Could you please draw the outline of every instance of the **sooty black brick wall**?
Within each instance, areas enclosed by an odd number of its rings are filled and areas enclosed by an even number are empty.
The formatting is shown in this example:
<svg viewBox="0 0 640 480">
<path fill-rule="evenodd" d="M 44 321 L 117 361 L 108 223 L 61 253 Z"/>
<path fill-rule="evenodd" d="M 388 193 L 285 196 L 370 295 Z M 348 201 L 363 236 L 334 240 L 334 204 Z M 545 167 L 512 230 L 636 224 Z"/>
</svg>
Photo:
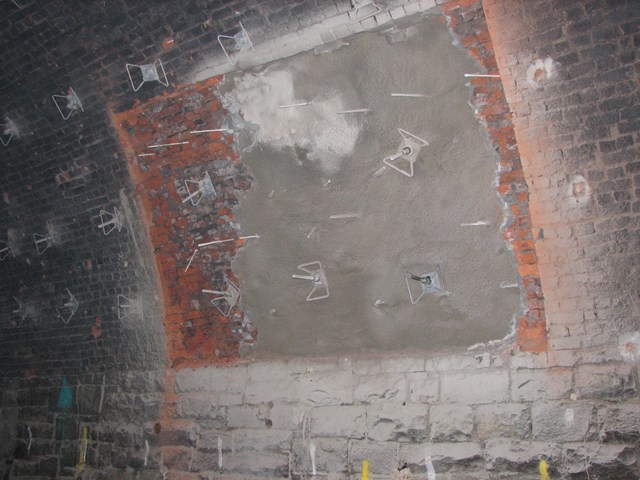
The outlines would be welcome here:
<svg viewBox="0 0 640 480">
<path fill-rule="evenodd" d="M 162 57 L 172 88 L 202 59 L 202 52 L 217 49 L 216 35 L 220 33 L 233 34 L 241 20 L 257 39 L 273 37 L 280 31 L 299 28 L 301 15 L 293 16 L 294 11 L 316 12 L 322 18 L 350 8 L 348 2 L 287 2 L 192 1 L 177 6 L 174 2 L 88 2 L 77 4 L 59 1 L 35 2 L 3 2 L 0 6 L 2 41 L 2 69 L 0 80 L 3 124 L 10 118 L 20 130 L 2 150 L 2 201 L 0 205 L 0 241 L 10 241 L 13 251 L 0 265 L 3 281 L 0 287 L 2 373 L 7 374 L 37 367 L 53 374 L 67 368 L 86 369 L 88 365 L 145 365 L 149 348 L 139 348 L 154 342 L 129 340 L 133 335 L 123 335 L 128 323 L 117 322 L 116 296 L 144 297 L 138 290 L 152 290 L 152 273 L 144 258 L 144 240 L 135 240 L 135 202 L 126 202 L 131 188 L 127 182 L 126 167 L 109 123 L 107 109 L 118 111 L 163 93 L 166 88 L 159 84 L 146 85 L 138 92 L 133 92 L 125 69 L 125 62 L 143 64 Z M 81 99 L 84 110 L 63 121 L 50 95 L 64 95 L 71 85 Z M 98 228 L 100 209 L 112 211 L 115 206 L 125 215 L 124 230 L 104 236 Z M 67 301 L 69 288 L 81 305 L 71 321 L 65 326 L 55 309 Z M 53 245 L 41 255 L 37 253 L 33 235 L 52 235 Z M 157 349 L 151 357 L 157 362 L 162 353 Z"/>
<path fill-rule="evenodd" d="M 129 458 L 123 448 L 145 448 L 139 435 L 122 431 L 122 425 L 140 424 L 158 417 L 159 376 L 147 372 L 160 371 L 166 361 L 166 347 L 152 258 L 143 232 L 125 161 L 108 115 L 172 90 L 204 57 L 205 52 L 220 51 L 216 39 L 219 33 L 235 34 L 241 20 L 256 41 L 263 41 L 319 19 L 349 10 L 349 1 L 260 2 L 256 1 L 98 1 L 80 2 L 15 0 L 0 3 L 0 91 L 2 124 L 11 119 L 19 130 L 0 151 L 1 170 L 0 239 L 0 249 L 11 246 L 0 266 L 0 474 L 29 478 L 73 475 L 83 425 L 91 426 L 88 459 L 93 465 L 112 464 L 124 469 L 138 464 L 141 459 Z M 156 82 L 133 93 L 124 63 L 144 64 L 152 62 L 161 57 L 171 85 L 167 88 Z M 63 121 L 50 95 L 64 95 L 73 86 L 85 109 Z M 101 209 L 112 213 L 115 206 L 122 213 L 123 227 L 106 235 L 98 228 Z M 119 319 L 117 303 L 118 294 L 134 301 L 141 309 Z M 51 235 L 51 246 L 39 255 L 32 235 Z M 65 324 L 56 307 L 67 320 L 70 291 L 79 303 L 76 313 Z"/>
</svg>

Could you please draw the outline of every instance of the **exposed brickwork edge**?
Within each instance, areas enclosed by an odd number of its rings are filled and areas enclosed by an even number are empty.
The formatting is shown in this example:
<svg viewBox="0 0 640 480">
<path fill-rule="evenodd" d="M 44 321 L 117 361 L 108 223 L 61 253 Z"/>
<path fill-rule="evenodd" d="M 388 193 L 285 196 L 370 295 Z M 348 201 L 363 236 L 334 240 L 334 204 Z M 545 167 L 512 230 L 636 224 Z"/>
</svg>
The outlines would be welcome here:
<svg viewBox="0 0 640 480">
<path fill-rule="evenodd" d="M 502 226 L 502 235 L 513 251 L 521 284 L 522 309 L 516 321 L 517 346 L 524 351 L 539 352 L 547 350 L 547 339 L 544 303 L 529 207 L 529 192 L 523 171 L 510 112 L 500 78 L 475 77 L 468 79 L 472 93 L 471 102 L 477 117 L 481 122 L 499 159 L 498 174 L 496 182 L 498 196 L 506 206 L 505 220 Z M 494 75 L 499 73 L 481 0 L 453 0 L 442 5 L 443 12 L 450 30 L 460 43 L 479 64 L 483 73 Z"/>
</svg>

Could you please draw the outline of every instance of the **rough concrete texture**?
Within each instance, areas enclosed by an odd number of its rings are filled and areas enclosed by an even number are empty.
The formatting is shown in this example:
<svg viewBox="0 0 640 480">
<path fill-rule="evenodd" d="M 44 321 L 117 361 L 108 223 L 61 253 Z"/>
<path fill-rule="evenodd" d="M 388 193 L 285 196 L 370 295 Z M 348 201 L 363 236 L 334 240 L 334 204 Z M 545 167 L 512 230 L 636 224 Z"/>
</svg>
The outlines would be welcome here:
<svg viewBox="0 0 640 480">
<path fill-rule="evenodd" d="M 244 308 L 259 330 L 258 354 L 324 355 L 365 350 L 438 349 L 484 342 L 505 336 L 518 305 L 518 289 L 500 289 L 500 282 L 514 283 L 511 255 L 499 233 L 502 211 L 493 186 L 496 166 L 494 156 L 484 142 L 470 108 L 463 74 L 478 69 L 463 51 L 453 46 L 449 32 L 431 16 L 426 19 L 416 18 L 406 29 L 406 41 L 392 44 L 383 34 L 368 33 L 349 38 L 348 45 L 324 55 L 305 54 L 271 64 L 259 73 L 246 73 L 228 77 L 226 86 L 238 99 L 244 121 L 259 125 L 258 144 L 241 156 L 256 179 L 256 188 L 241 201 L 237 216 L 245 234 L 260 234 L 260 239 L 241 251 L 233 267 L 241 280 Z M 419 154 L 413 179 L 384 166 L 382 159 L 396 152 L 401 142 L 400 127 L 430 142 Z M 448 296 L 426 295 L 416 306 L 410 303 L 404 276 L 406 270 L 421 275 L 441 268 Z M 319 260 L 325 267 L 331 297 L 306 303 L 312 283 L 291 278 L 297 265 Z M 391 97 L 391 93 L 424 94 L 425 98 Z M 490 222 L 488 226 L 461 227 L 461 223 Z M 337 112 L 364 108 L 371 112 L 343 114 Z M 329 219 L 338 214 L 356 214 L 357 218 Z M 309 101 L 311 105 L 279 108 Z M 411 281 L 415 293 L 421 289 Z"/>
</svg>

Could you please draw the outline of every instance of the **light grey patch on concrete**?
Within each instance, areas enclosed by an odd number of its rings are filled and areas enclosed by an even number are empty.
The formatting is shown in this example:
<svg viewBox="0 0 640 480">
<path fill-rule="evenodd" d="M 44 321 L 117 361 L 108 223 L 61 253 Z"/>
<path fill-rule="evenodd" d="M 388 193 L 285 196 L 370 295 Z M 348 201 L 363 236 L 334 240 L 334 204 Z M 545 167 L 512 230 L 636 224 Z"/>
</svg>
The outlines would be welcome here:
<svg viewBox="0 0 640 480">
<path fill-rule="evenodd" d="M 430 434 L 433 441 L 443 442 L 452 441 L 462 441 L 470 439 L 473 428 L 473 413 L 471 408 L 467 406 L 436 405 L 431 407 L 430 412 Z"/>
<path fill-rule="evenodd" d="M 452 46 L 449 32 L 432 18 L 414 26 L 408 41 L 390 45 L 382 35 L 364 34 L 349 38 L 350 45 L 323 57 L 305 54 L 271 64 L 260 73 L 229 75 L 224 90 L 233 91 L 242 101 L 240 112 L 260 127 L 261 143 L 242 157 L 256 179 L 255 189 L 244 196 L 236 214 L 244 232 L 260 233 L 260 240 L 241 250 L 233 265 L 242 285 L 244 309 L 258 329 L 258 354 L 327 355 L 358 351 L 431 350 L 465 346 L 503 337 L 519 302 L 518 293 L 498 288 L 501 281 L 514 278 L 511 256 L 497 231 L 503 214 L 493 186 L 496 165 L 494 153 L 486 146 L 470 107 L 463 74 L 476 68 L 463 51 Z M 380 172 L 383 158 L 396 152 L 401 142 L 399 127 L 426 139 L 430 145 L 421 150 L 412 179 L 388 168 Z M 417 305 L 410 305 L 404 274 L 407 270 L 418 274 L 432 271 L 440 264 L 450 296 L 425 296 Z M 299 264 L 318 260 L 324 265 L 329 282 L 330 298 L 312 302 L 305 301 L 312 284 L 290 278 Z M 488 220 L 493 226 L 465 230 L 460 223 Z M 391 98 L 394 92 L 424 93 L 427 98 Z M 369 108 L 369 113 L 338 115 L 338 110 Z M 280 109 L 279 105 L 310 101 L 311 105 Z M 329 219 L 330 215 L 357 213 L 357 218 Z"/>
</svg>

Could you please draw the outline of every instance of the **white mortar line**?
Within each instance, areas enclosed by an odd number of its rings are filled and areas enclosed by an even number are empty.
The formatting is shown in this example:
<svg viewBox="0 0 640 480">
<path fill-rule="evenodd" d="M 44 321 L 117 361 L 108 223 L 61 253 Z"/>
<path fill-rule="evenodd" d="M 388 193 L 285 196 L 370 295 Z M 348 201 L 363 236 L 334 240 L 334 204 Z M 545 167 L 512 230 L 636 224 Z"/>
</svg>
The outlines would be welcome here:
<svg viewBox="0 0 640 480">
<path fill-rule="evenodd" d="M 371 110 L 367 108 L 361 108 L 363 109 L 359 109 L 347 110 L 338 112 L 336 113 L 340 115 L 342 114 L 346 114 L 365 113 L 370 112 Z"/>
<path fill-rule="evenodd" d="M 198 251 L 198 248 L 196 248 L 193 253 L 189 260 L 189 261 L 184 271 L 187 272 L 187 271 L 191 265 L 194 259 L 194 258 Z"/>
<path fill-rule="evenodd" d="M 472 77 L 487 78 L 500 78 L 500 75 L 488 74 L 464 74 L 464 77 L 468 78 Z"/>
<path fill-rule="evenodd" d="M 312 468 L 312 475 L 314 476 L 317 474 L 316 469 L 316 463 L 315 458 L 316 448 L 315 444 L 311 441 L 309 449 L 310 453 Z"/>
<path fill-rule="evenodd" d="M 177 142 L 165 144 L 161 144 L 151 145 L 146 148 L 163 148 L 163 147 L 179 145 L 189 144 L 188 140 L 183 142 Z"/>
<path fill-rule="evenodd" d="M 481 226 L 487 226 L 491 223 L 485 220 L 481 220 L 471 223 L 461 223 L 460 226 L 462 227 Z"/>
<path fill-rule="evenodd" d="M 188 133 L 195 134 L 207 133 L 220 132 L 226 132 L 233 133 L 233 129 L 221 128 L 219 129 L 213 129 L 197 130 L 191 131 Z"/>
<path fill-rule="evenodd" d="M 420 98 L 424 98 L 428 96 L 424 94 L 420 94 L 400 93 L 391 93 L 391 97 L 401 97 Z"/>
<path fill-rule="evenodd" d="M 285 108 L 289 108 L 303 106 L 307 106 L 311 105 L 311 102 L 301 102 L 303 103 L 298 103 L 283 105 L 279 105 L 278 109 L 279 108 L 283 109 Z"/>
<path fill-rule="evenodd" d="M 211 245 L 224 243 L 228 242 L 232 242 L 240 240 L 251 239 L 256 238 L 256 239 L 261 237 L 258 235 L 252 235 L 250 236 L 243 236 L 236 238 L 227 239 L 221 240 L 217 240 L 198 244 L 198 247 L 202 247 Z"/>
</svg>

